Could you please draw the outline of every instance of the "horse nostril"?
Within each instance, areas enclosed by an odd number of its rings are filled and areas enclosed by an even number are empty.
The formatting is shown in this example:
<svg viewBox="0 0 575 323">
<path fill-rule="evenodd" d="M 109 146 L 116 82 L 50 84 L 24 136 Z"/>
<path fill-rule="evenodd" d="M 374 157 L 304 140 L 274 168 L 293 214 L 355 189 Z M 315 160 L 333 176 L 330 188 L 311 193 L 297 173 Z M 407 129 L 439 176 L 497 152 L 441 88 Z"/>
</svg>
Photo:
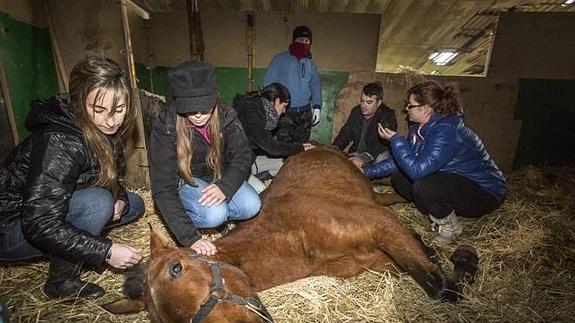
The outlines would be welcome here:
<svg viewBox="0 0 575 323">
<path fill-rule="evenodd" d="M 176 278 L 180 276 L 182 269 L 182 265 L 178 262 L 170 266 L 170 275 L 173 277 L 171 278 Z"/>
</svg>

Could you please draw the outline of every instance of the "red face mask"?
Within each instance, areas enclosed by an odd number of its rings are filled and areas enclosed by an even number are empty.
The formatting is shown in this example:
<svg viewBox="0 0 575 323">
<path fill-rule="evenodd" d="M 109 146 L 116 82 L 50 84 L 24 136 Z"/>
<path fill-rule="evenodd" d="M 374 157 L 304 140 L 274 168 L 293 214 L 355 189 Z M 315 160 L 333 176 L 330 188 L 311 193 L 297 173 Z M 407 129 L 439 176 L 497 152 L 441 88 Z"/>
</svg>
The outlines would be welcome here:
<svg viewBox="0 0 575 323">
<path fill-rule="evenodd" d="M 311 45 L 298 42 L 293 42 L 290 46 L 289 50 L 291 54 L 297 58 L 298 60 L 304 58 L 308 56 Z"/>
</svg>

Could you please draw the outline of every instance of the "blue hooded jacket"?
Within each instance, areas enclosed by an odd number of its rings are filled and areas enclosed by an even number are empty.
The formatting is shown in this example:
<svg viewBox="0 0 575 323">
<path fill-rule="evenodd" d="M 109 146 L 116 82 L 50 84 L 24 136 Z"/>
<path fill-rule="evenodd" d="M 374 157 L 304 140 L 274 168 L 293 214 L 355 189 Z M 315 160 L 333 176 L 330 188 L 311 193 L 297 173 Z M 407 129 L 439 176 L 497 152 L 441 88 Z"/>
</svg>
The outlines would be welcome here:
<svg viewBox="0 0 575 323">
<path fill-rule="evenodd" d="M 400 170 L 413 180 L 417 180 L 437 172 L 453 173 L 465 176 L 496 197 L 500 201 L 504 198 L 506 191 L 506 181 L 502 173 L 486 151 L 483 143 L 477 134 L 464 123 L 461 115 L 442 116 L 435 113 L 426 124 L 419 130 L 419 124 L 410 127 L 408 139 L 397 134 L 390 138 L 391 151 L 393 157 L 372 165 L 366 165 L 363 169 L 364 174 L 370 178 L 378 178 L 387 176 Z"/>
<path fill-rule="evenodd" d="M 320 109 L 322 104 L 322 98 L 320 80 L 319 74 L 316 66 L 311 57 L 303 58 L 298 60 L 295 56 L 291 55 L 289 51 L 285 51 L 274 56 L 267 69 L 263 84 L 265 86 L 275 82 L 279 83 L 287 87 L 291 96 L 290 107 L 299 107 L 311 104 L 314 109 Z"/>
</svg>

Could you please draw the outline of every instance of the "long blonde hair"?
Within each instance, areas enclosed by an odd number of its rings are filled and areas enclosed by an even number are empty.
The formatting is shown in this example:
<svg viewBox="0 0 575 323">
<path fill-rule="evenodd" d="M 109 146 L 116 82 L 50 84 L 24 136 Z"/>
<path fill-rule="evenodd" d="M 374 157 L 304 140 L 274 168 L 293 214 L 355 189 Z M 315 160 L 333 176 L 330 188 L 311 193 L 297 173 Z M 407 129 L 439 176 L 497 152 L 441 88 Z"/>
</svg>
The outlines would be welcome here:
<svg viewBox="0 0 575 323">
<path fill-rule="evenodd" d="M 119 175 L 119 171 L 123 166 L 124 159 L 123 153 L 122 136 L 135 120 L 135 115 L 131 100 L 131 90 L 125 74 L 118 64 L 110 59 L 102 57 L 88 57 L 76 65 L 71 72 L 69 85 L 70 93 L 70 109 L 76 118 L 79 126 L 83 132 L 89 150 L 93 152 L 99 163 L 99 168 L 98 180 L 91 186 L 107 188 L 116 196 L 118 189 L 118 185 L 124 180 Z M 87 98 L 92 91 L 96 91 L 94 103 L 98 102 L 103 96 L 109 93 L 113 93 L 113 106 L 117 105 L 120 100 L 124 98 L 126 105 L 126 115 L 123 123 L 116 134 L 110 137 L 100 131 L 94 124 L 86 108 Z M 116 113 L 113 108 L 111 114 Z"/>
<path fill-rule="evenodd" d="M 190 129 L 191 125 L 187 117 L 177 114 L 176 120 L 177 148 L 177 163 L 181 176 L 189 183 L 193 183 L 191 162 L 193 155 L 192 139 L 190 133 Z M 222 140 L 220 133 L 219 108 L 217 101 L 215 107 L 207 123 L 208 133 L 211 143 L 209 152 L 206 158 L 206 162 L 213 171 L 214 179 L 220 179 L 222 175 L 221 166 Z"/>
</svg>

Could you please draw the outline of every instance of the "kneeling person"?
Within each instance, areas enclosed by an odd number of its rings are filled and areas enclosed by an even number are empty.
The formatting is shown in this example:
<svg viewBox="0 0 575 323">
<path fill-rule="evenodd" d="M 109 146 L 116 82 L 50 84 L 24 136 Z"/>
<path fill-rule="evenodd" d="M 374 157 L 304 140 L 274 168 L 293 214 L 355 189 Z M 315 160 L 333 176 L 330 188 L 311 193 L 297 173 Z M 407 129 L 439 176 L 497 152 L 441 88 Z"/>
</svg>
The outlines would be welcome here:
<svg viewBox="0 0 575 323">
<path fill-rule="evenodd" d="M 361 96 L 360 104 L 353 108 L 347 120 L 332 144 L 343 151 L 351 142 L 351 146 L 348 151 L 352 157 L 350 159 L 356 166 L 361 167 L 365 164 L 380 161 L 389 157 L 389 141 L 384 139 L 379 139 L 377 131 L 378 123 L 390 129 L 397 130 L 397 124 L 395 112 L 383 103 L 383 89 L 381 85 L 377 83 L 369 83 L 363 88 Z"/>
<path fill-rule="evenodd" d="M 272 132 L 277 126 L 280 118 L 284 113 L 290 101 L 290 95 L 288 89 L 284 86 L 278 83 L 272 83 L 261 90 L 248 93 L 245 96 L 239 95 L 234 98 L 233 105 L 244 127 L 244 130 L 250 142 L 250 147 L 257 157 L 252 168 L 252 173 L 257 175 L 260 180 L 266 180 L 276 175 L 283 162 L 284 158 L 315 147 L 309 143 L 290 143 L 276 140 Z"/>
</svg>

